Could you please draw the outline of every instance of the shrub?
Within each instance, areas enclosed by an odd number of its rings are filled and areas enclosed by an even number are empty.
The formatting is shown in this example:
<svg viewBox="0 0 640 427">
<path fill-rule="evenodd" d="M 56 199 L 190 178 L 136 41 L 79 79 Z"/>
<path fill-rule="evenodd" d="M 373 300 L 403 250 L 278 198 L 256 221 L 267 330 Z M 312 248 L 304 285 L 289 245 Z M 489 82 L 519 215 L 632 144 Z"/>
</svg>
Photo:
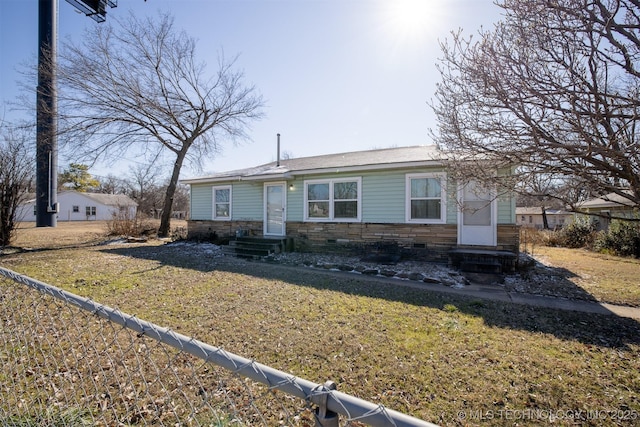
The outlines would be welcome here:
<svg viewBox="0 0 640 427">
<path fill-rule="evenodd" d="M 143 219 L 139 216 L 132 216 L 127 213 L 129 211 L 122 211 L 118 214 L 113 216 L 111 220 L 107 221 L 107 231 L 110 236 L 124 236 L 135 237 L 148 236 L 157 233 L 157 227 L 150 222 Z"/>
<path fill-rule="evenodd" d="M 520 232 L 520 239 L 521 251 L 533 255 L 537 246 L 561 246 L 559 239 L 559 233 L 551 230 L 544 230 L 528 227 L 521 227 Z"/>
<path fill-rule="evenodd" d="M 557 244 L 555 245 L 571 248 L 575 248 L 592 247 L 597 235 L 594 226 L 589 217 L 577 217 L 574 221 L 560 229 L 558 232 L 552 233 L 553 238 L 551 240 Z"/>
<path fill-rule="evenodd" d="M 526 247 L 530 246 L 534 247 L 538 245 L 545 245 L 545 239 L 542 231 L 535 228 L 522 226 L 520 229 L 520 243 Z"/>
<path fill-rule="evenodd" d="M 606 232 L 600 234 L 594 245 L 594 249 L 601 252 L 608 252 L 620 256 L 632 256 L 640 259 L 640 223 L 629 221 L 613 220 Z"/>
</svg>

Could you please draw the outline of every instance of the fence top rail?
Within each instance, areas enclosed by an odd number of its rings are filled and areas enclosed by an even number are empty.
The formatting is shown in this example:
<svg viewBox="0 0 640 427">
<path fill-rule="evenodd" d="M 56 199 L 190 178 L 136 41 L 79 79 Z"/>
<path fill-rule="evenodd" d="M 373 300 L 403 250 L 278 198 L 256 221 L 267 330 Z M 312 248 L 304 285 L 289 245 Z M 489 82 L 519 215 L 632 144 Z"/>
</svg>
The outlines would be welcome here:
<svg viewBox="0 0 640 427">
<path fill-rule="evenodd" d="M 312 382 L 259 363 L 181 334 L 96 302 L 5 268 L 0 267 L 0 275 L 75 306 L 101 318 L 131 330 L 139 334 L 160 342 L 255 381 L 266 385 L 271 388 L 297 397 L 336 413 L 372 426 L 425 427 L 435 427 L 436 425 L 387 408 L 336 390 L 330 387 Z"/>
</svg>

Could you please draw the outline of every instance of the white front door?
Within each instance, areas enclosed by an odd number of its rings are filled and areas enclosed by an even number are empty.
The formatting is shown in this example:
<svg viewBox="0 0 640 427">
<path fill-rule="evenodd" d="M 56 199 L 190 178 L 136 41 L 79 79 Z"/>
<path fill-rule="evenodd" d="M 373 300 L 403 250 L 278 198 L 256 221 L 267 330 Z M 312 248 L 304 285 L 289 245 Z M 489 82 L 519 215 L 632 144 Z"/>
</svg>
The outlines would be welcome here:
<svg viewBox="0 0 640 427">
<path fill-rule="evenodd" d="M 466 245 L 496 246 L 497 242 L 497 229 L 496 225 L 497 219 L 496 204 L 494 192 L 485 188 L 475 181 L 472 181 L 459 187 L 458 194 L 459 203 L 458 226 L 458 244 Z"/>
<path fill-rule="evenodd" d="M 264 185 L 264 223 L 263 227 L 264 231 L 264 235 L 283 236 L 286 234 L 285 220 L 286 198 L 286 183 L 269 183 Z"/>
</svg>

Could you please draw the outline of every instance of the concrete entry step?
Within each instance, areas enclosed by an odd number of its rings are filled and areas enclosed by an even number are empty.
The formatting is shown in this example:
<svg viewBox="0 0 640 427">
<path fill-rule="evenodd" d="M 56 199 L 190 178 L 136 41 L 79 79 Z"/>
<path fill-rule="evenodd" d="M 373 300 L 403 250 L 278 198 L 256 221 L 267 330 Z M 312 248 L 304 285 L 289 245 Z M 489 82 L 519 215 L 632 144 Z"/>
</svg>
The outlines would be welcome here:
<svg viewBox="0 0 640 427">
<path fill-rule="evenodd" d="M 286 237 L 237 237 L 229 242 L 229 246 L 225 249 L 225 253 L 247 258 L 258 258 L 293 250 L 293 239 L 285 236 Z"/>
<path fill-rule="evenodd" d="M 509 251 L 484 249 L 462 248 L 456 248 L 448 251 L 449 263 L 450 266 L 468 272 L 501 274 L 515 271 L 517 259 L 517 254 Z"/>
</svg>

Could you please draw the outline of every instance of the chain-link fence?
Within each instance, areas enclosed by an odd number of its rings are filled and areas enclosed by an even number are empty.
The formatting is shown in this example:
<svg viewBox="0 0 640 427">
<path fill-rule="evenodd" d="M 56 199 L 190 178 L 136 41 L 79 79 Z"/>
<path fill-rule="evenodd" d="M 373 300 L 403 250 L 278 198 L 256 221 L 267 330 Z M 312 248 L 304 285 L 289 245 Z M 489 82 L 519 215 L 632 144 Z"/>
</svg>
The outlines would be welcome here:
<svg viewBox="0 0 640 427">
<path fill-rule="evenodd" d="M 57 288 L 0 267 L 0 425 L 11 426 L 145 425 L 198 426 L 339 426 L 433 426 L 428 423 L 337 391 L 334 384 L 319 385 L 230 353 Z"/>
</svg>

